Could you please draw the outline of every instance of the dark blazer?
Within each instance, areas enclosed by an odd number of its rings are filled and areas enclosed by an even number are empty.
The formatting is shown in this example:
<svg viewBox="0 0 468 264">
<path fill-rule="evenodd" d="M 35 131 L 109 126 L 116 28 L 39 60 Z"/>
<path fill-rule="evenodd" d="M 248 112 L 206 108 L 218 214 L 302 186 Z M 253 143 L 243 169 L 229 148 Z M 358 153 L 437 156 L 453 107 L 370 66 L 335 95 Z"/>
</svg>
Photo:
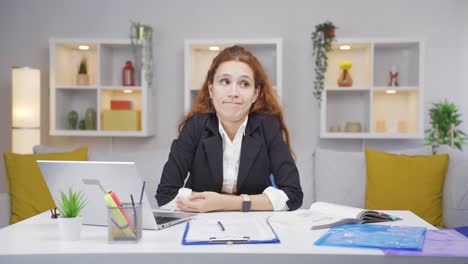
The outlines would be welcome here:
<svg viewBox="0 0 468 264">
<path fill-rule="evenodd" d="M 177 195 L 179 188 L 183 187 L 185 178 L 191 173 L 185 187 L 190 188 L 194 191 L 200 192 L 205 191 L 221 192 L 223 179 L 223 157 L 222 140 L 218 127 L 219 123 L 216 114 L 194 114 L 185 124 L 178 138 L 172 144 L 168 160 L 164 166 L 160 183 L 155 196 L 160 206 L 170 202 Z M 273 173 L 278 188 L 284 191 L 288 198 L 287 204 L 290 210 L 294 210 L 302 206 L 303 196 L 298 171 L 293 158 L 282 136 L 279 118 L 264 114 L 250 113 L 242 142 L 238 177 L 237 182 L 237 194 L 261 194 L 267 187 L 272 186 L 269 177 Z"/>
</svg>

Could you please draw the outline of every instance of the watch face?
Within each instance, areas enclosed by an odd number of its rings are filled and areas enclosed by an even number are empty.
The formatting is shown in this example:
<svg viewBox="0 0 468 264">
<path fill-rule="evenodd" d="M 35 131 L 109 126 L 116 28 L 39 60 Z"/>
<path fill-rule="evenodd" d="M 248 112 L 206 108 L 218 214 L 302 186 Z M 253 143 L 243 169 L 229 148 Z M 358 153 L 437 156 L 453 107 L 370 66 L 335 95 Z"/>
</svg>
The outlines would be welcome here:
<svg viewBox="0 0 468 264">
<path fill-rule="evenodd" d="M 249 212 L 251 207 L 251 201 L 244 201 L 243 200 L 242 205 L 241 211 L 244 212 Z"/>
</svg>

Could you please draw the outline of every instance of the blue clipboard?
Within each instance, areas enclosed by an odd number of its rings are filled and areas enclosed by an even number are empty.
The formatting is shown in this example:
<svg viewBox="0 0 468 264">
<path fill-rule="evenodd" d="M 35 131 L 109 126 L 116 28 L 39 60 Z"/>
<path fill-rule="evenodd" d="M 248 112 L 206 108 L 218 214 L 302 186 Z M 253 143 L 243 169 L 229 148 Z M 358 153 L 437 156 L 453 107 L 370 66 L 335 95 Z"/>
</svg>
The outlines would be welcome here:
<svg viewBox="0 0 468 264">
<path fill-rule="evenodd" d="M 276 233 L 271 225 L 267 219 L 266 221 L 275 238 L 268 240 L 260 240 L 250 239 L 250 237 L 237 237 L 221 238 L 211 237 L 205 241 L 187 241 L 187 236 L 189 232 L 190 228 L 190 222 L 187 221 L 182 240 L 182 245 L 223 245 L 228 244 L 226 245 L 241 244 L 262 244 L 277 243 L 281 243 Z"/>
</svg>

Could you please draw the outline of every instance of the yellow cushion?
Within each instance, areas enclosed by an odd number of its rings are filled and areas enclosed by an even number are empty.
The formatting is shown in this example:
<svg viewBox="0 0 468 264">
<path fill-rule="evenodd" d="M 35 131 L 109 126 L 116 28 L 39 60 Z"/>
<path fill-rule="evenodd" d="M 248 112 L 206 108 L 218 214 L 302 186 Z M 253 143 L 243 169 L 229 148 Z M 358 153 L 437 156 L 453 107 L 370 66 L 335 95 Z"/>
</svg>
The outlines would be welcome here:
<svg viewBox="0 0 468 264">
<path fill-rule="evenodd" d="M 448 165 L 449 157 L 447 154 L 442 155 L 424 156 L 416 156 L 398 155 L 366 149 L 367 176 L 366 193 L 366 208 L 370 209 L 387 210 L 409 210 L 433 225 L 442 227 L 444 225 L 442 215 L 442 196 L 444 181 Z"/>
<path fill-rule="evenodd" d="M 10 225 L 20 221 L 56 207 L 38 166 L 36 160 L 75 160 L 82 161 L 87 160 L 88 147 L 82 147 L 71 152 L 63 153 L 35 154 L 26 154 L 4 153 L 4 159 L 9 188 L 10 198 L 10 206 L 11 210 Z"/>
</svg>

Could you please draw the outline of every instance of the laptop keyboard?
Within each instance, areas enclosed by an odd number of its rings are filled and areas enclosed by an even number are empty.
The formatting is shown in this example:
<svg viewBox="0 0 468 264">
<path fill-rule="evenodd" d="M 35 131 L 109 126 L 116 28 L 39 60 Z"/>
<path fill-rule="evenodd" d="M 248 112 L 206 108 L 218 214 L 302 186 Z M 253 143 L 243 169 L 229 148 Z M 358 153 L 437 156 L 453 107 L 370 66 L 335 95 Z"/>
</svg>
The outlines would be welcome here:
<svg viewBox="0 0 468 264">
<path fill-rule="evenodd" d="M 155 219 L 157 224 L 159 225 L 174 221 L 179 219 L 181 218 L 171 217 L 164 217 L 156 216 L 154 217 Z"/>
</svg>

